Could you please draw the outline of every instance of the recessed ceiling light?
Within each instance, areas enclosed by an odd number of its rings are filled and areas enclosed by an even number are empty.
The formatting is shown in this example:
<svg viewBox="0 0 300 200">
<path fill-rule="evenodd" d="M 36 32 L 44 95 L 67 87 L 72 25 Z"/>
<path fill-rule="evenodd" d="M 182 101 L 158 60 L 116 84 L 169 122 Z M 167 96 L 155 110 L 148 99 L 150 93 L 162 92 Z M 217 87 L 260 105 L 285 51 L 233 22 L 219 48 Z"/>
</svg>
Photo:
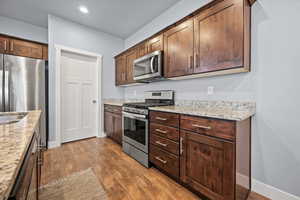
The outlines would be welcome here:
<svg viewBox="0 0 300 200">
<path fill-rule="evenodd" d="M 85 6 L 79 6 L 80 13 L 81 12 L 85 14 L 89 13 L 89 11 L 87 7 Z"/>
</svg>

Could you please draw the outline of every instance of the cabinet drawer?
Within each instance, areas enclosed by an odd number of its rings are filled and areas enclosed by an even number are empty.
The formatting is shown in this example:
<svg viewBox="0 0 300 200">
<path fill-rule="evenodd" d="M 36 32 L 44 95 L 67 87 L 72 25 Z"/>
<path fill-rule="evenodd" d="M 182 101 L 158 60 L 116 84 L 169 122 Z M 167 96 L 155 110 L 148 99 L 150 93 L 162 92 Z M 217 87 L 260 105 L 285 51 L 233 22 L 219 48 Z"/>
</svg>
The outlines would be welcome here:
<svg viewBox="0 0 300 200">
<path fill-rule="evenodd" d="M 122 112 L 122 107 L 120 106 L 109 105 L 105 104 L 104 107 L 104 111 L 110 112 L 118 114 L 121 114 Z"/>
<path fill-rule="evenodd" d="M 179 144 L 176 142 L 172 141 L 168 139 L 166 139 L 155 134 L 151 134 L 150 137 L 150 143 L 156 146 L 161 148 L 162 149 L 174 154 L 179 155 Z"/>
<path fill-rule="evenodd" d="M 179 177 L 179 157 L 169 153 L 151 144 L 150 147 L 150 161 L 158 167 L 167 172 L 168 174 L 177 178 Z"/>
<path fill-rule="evenodd" d="M 151 111 L 150 114 L 150 121 L 157 123 L 163 124 L 163 125 L 175 127 L 179 127 L 179 114 L 175 114 L 171 113 L 161 112 Z"/>
<path fill-rule="evenodd" d="M 176 141 L 179 141 L 179 130 L 176 128 L 166 126 L 158 124 L 151 122 L 150 125 L 150 133 L 151 135 L 154 134 L 158 135 L 162 137 Z"/>
<path fill-rule="evenodd" d="M 211 119 L 199 117 L 196 117 L 183 115 L 181 116 L 180 125 L 181 129 L 183 129 L 191 131 L 221 138 L 226 139 L 234 140 L 235 138 L 235 122 L 223 120 Z"/>
</svg>

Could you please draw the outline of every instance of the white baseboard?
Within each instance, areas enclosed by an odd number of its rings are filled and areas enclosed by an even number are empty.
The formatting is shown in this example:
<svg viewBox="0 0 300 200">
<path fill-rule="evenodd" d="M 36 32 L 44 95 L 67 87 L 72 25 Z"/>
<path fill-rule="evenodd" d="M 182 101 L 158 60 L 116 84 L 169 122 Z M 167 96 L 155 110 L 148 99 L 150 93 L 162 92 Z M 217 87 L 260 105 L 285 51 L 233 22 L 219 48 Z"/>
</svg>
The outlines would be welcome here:
<svg viewBox="0 0 300 200">
<path fill-rule="evenodd" d="M 252 179 L 252 191 L 269 198 L 273 200 L 300 200 L 300 197 L 298 197 L 274 187 L 261 182 L 255 179 Z M 247 184 L 247 177 L 243 175 L 238 173 L 237 175 L 237 179 L 242 186 L 248 185 Z"/>
<path fill-rule="evenodd" d="M 104 132 L 102 132 L 101 136 L 97 135 L 97 138 L 102 138 L 106 137 L 106 133 Z"/>
<path fill-rule="evenodd" d="M 48 149 L 56 148 L 57 147 L 61 146 L 59 142 L 55 141 L 49 141 L 48 144 Z"/>
</svg>

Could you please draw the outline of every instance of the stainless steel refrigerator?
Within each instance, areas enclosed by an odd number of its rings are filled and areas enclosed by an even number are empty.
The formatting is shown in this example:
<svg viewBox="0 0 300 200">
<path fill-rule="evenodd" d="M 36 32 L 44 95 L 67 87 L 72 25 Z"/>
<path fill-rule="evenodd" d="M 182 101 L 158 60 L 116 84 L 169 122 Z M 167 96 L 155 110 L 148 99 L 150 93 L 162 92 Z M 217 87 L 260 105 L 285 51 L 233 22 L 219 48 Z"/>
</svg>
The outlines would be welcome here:
<svg viewBox="0 0 300 200">
<path fill-rule="evenodd" d="M 45 108 L 46 106 L 45 101 L 46 97 L 45 82 L 45 62 L 44 60 L 8 55 L 4 54 L 0 54 L 0 111 L 3 112 L 19 111 L 42 110 L 42 114 L 40 122 L 40 126 L 41 144 L 43 147 L 47 147 L 47 143 L 46 124 L 45 120 L 46 112 Z"/>
</svg>

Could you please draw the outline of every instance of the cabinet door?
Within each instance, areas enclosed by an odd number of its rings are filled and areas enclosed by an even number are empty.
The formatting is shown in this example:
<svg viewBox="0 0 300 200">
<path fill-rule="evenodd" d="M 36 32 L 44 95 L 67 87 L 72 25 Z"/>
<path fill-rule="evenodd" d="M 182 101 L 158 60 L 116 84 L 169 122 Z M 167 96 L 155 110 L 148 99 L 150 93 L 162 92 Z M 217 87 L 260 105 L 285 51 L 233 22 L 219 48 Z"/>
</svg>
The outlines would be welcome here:
<svg viewBox="0 0 300 200">
<path fill-rule="evenodd" d="M 148 53 L 155 52 L 153 51 L 163 50 L 163 34 L 160 35 L 155 37 L 149 40 L 147 45 L 148 47 Z"/>
<path fill-rule="evenodd" d="M 164 66 L 166 77 L 173 77 L 192 74 L 193 72 L 193 47 L 194 43 L 193 34 L 194 36 L 193 29 L 193 20 L 188 20 L 173 28 L 164 33 L 164 42 L 165 64 Z"/>
<path fill-rule="evenodd" d="M 44 60 L 48 60 L 48 45 L 43 45 L 42 49 L 43 59 Z"/>
<path fill-rule="evenodd" d="M 126 84 L 132 83 L 136 82 L 133 79 L 133 63 L 134 61 L 137 57 L 137 51 L 138 50 L 134 49 L 126 53 L 125 58 L 126 56 Z"/>
<path fill-rule="evenodd" d="M 28 57 L 40 59 L 44 58 L 43 57 L 43 52 L 42 45 L 30 42 L 19 40 L 13 39 L 11 40 L 10 41 L 10 50 L 9 52 L 14 55 Z"/>
<path fill-rule="evenodd" d="M 122 144 L 122 116 L 117 114 L 115 114 L 114 117 L 114 138 L 117 143 Z"/>
<path fill-rule="evenodd" d="M 222 199 L 230 200 L 234 200 L 234 144 L 226 141 L 207 136 L 201 135 L 196 133 L 181 131 L 181 158 L 180 162 L 181 170 L 180 176 L 181 180 L 197 191 L 210 198 L 216 200 Z"/>
<path fill-rule="evenodd" d="M 107 136 L 108 137 L 112 137 L 113 133 L 114 129 L 113 131 L 113 114 L 109 112 L 104 112 L 104 130 Z"/>
<path fill-rule="evenodd" d="M 243 0 L 225 0 L 202 12 L 194 18 L 195 38 L 195 73 L 201 73 L 240 67 L 243 66 L 243 21 Z"/>
<path fill-rule="evenodd" d="M 138 46 L 137 49 L 137 57 L 141 57 L 147 54 L 148 52 L 148 48 L 147 44 L 149 43 L 146 42 L 144 42 Z"/>
<path fill-rule="evenodd" d="M 125 61 L 124 56 L 120 56 L 116 58 L 115 61 L 116 72 L 115 73 L 116 85 L 120 85 L 124 84 L 126 80 L 125 67 Z"/>
<path fill-rule="evenodd" d="M 0 36 L 0 53 L 7 53 L 9 49 L 9 40 L 8 38 L 4 36 Z"/>
</svg>

